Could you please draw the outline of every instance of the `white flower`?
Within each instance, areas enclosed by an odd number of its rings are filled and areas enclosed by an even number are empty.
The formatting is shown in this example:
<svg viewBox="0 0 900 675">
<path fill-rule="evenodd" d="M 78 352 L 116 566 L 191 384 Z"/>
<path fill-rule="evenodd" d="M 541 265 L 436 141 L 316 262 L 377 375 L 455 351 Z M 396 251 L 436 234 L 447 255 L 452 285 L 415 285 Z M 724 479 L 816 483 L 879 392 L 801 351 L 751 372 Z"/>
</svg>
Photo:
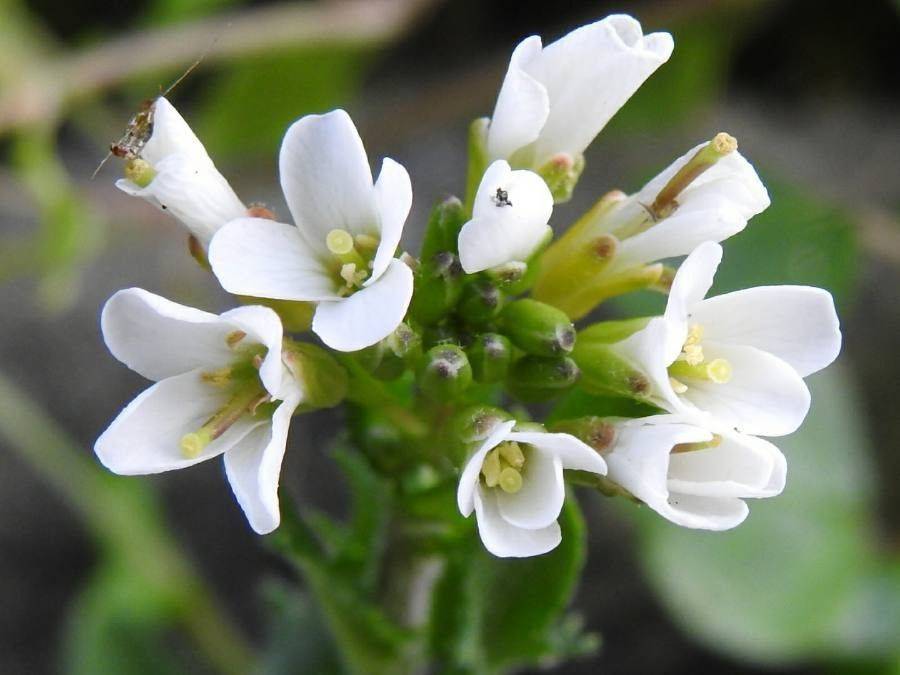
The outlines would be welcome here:
<svg viewBox="0 0 900 675">
<path fill-rule="evenodd" d="M 117 417 L 95 443 L 95 451 L 102 463 L 114 473 L 128 475 L 149 474 L 184 468 L 223 454 L 227 478 L 253 529 L 262 535 L 277 528 L 280 518 L 277 490 L 290 419 L 304 394 L 282 361 L 282 325 L 275 311 L 259 306 L 240 307 L 218 316 L 166 300 L 141 289 L 133 288 L 116 292 L 104 307 L 100 323 L 106 344 L 116 358 L 141 375 L 157 382 L 134 399 Z"/>
<path fill-rule="evenodd" d="M 472 219 L 463 225 L 458 240 L 460 263 L 465 272 L 470 274 L 515 261 L 526 261 L 532 254 L 553 232 L 548 225 L 553 206 L 553 198 L 543 179 L 533 172 L 526 170 L 513 171 L 505 160 L 497 160 L 488 167 L 480 183 L 473 205 Z"/>
<path fill-rule="evenodd" d="M 710 142 L 704 142 L 691 149 L 645 185 L 641 190 L 618 203 L 592 232 L 592 236 L 603 233 L 611 234 L 617 238 L 616 254 L 604 274 L 611 275 L 617 271 L 687 254 L 706 241 L 720 242 L 743 230 L 751 218 L 770 206 L 768 193 L 751 164 L 736 150 L 724 155 L 680 191 L 672 212 L 663 215 L 655 222 L 649 210 L 660 192 L 687 162 Z"/>
<path fill-rule="evenodd" d="M 326 114 L 305 116 L 288 128 L 280 152 L 280 180 L 295 226 L 257 218 L 240 218 L 229 223 L 214 236 L 209 253 L 210 262 L 223 287 L 232 293 L 275 299 L 318 302 L 311 329 L 331 348 L 342 351 L 355 351 L 373 344 L 391 334 L 403 319 L 413 293 L 413 275 L 408 266 L 394 257 L 413 196 L 407 171 L 394 160 L 384 158 L 379 178 L 374 184 L 363 144 L 349 116 L 341 109 Z"/>
<path fill-rule="evenodd" d="M 549 552 L 561 542 L 561 533 L 557 520 L 565 499 L 563 468 L 606 474 L 606 464 L 600 455 L 589 446 L 569 434 L 513 430 L 515 421 L 499 423 L 465 465 L 460 478 L 457 495 L 458 507 L 463 516 L 467 517 L 475 511 L 480 536 L 486 548 L 498 557 L 526 557 Z"/>
<path fill-rule="evenodd" d="M 577 159 L 611 118 L 649 76 L 672 55 L 673 41 L 668 33 L 656 33 L 644 36 L 640 24 L 628 15 L 613 15 L 592 24 L 581 27 L 543 48 L 540 37 L 532 36 L 521 42 L 514 51 L 494 109 L 487 135 L 487 150 L 490 159 L 508 159 L 514 166 L 539 168 L 561 153 Z"/>
<path fill-rule="evenodd" d="M 802 378 L 824 368 L 836 358 L 842 344 L 839 323 L 831 295 L 823 289 L 801 286 L 778 286 L 756 287 L 705 299 L 722 255 L 721 245 L 707 241 L 687 257 L 675 276 L 664 316 L 652 319 L 646 326 L 612 348 L 648 376 L 653 401 L 670 412 L 706 411 L 731 428 L 754 435 L 777 436 L 791 433 L 799 427 L 809 410 L 810 394 Z"/>
<path fill-rule="evenodd" d="M 152 106 L 152 133 L 140 152 L 140 159 L 148 163 L 152 179 L 143 187 L 126 178 L 117 181 L 116 186 L 130 195 L 140 197 L 181 221 L 205 248 L 216 231 L 228 221 L 247 215 L 247 208 L 236 195 L 225 178 L 217 170 L 202 144 L 176 109 L 163 97 L 158 97 Z"/>
<path fill-rule="evenodd" d="M 710 429 L 693 423 L 686 417 L 674 415 L 659 415 L 620 422 L 615 425 L 615 437 L 611 446 L 604 454 L 608 467 L 608 477 L 667 519 L 681 526 L 712 530 L 724 530 L 737 526 L 747 517 L 749 510 L 743 499 L 771 497 L 781 493 L 785 485 L 786 461 L 779 449 L 765 440 L 733 432 L 721 426 Z"/>
</svg>

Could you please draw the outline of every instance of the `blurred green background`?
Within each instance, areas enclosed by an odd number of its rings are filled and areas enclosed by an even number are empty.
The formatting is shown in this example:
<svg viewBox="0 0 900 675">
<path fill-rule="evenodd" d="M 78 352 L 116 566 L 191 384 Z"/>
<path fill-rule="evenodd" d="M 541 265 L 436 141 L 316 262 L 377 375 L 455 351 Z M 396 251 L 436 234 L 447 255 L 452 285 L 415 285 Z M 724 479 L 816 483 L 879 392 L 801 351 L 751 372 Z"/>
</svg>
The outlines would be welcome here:
<svg viewBox="0 0 900 675">
<path fill-rule="evenodd" d="M 463 189 L 467 123 L 490 112 L 512 46 L 525 35 L 540 33 L 547 42 L 575 26 L 619 10 L 635 15 L 647 30 L 674 33 L 676 52 L 592 145 L 575 199 L 553 212 L 556 229 L 565 227 L 600 194 L 615 187 L 631 191 L 686 150 L 722 129 L 735 135 L 771 190 L 773 206 L 727 243 L 716 291 L 773 283 L 819 284 L 835 293 L 846 343 L 837 365 L 811 379 L 813 409 L 802 431 L 780 442 L 790 465 L 785 495 L 752 505 L 748 523 L 725 535 L 683 531 L 644 510 L 585 493 L 589 552 L 574 607 L 603 640 L 598 655 L 555 668 L 558 673 L 900 673 L 900 360 L 900 170 L 900 4 L 868 0 L 849 4 L 802 0 L 587 2 L 440 0 L 360 0 L 277 3 L 224 0 L 68 0 L 0 0 L 0 415 L 0 673 L 244 673 L 250 649 L 263 651 L 266 673 L 336 672 L 313 607 L 291 590 L 292 572 L 248 528 L 214 462 L 163 477 L 123 478 L 105 475 L 91 454 L 93 439 L 144 383 L 106 354 L 96 322 L 102 301 L 120 287 L 138 285 L 184 303 L 220 310 L 229 300 L 186 253 L 185 235 L 172 220 L 112 187 L 122 167 L 111 160 L 93 181 L 90 176 L 141 101 L 154 96 L 204 52 L 204 62 L 170 95 L 245 201 L 263 200 L 284 215 L 274 161 L 283 128 L 302 114 L 344 106 L 357 121 L 372 160 L 390 154 L 411 171 L 415 197 L 404 244 L 415 252 L 428 208 L 437 198 Z M 342 414 L 329 412 L 296 419 L 282 479 L 287 494 L 337 515 L 345 509 L 344 489 L 328 452 Z M 616 311 L 661 306 L 661 298 L 647 295 L 618 301 Z"/>
</svg>

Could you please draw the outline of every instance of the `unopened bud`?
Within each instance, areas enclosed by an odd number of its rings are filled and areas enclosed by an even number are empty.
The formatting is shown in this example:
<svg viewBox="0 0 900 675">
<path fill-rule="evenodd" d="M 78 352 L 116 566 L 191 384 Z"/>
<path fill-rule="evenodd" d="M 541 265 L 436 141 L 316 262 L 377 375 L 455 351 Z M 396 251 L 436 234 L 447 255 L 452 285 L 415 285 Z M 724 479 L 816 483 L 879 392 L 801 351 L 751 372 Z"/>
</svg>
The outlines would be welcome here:
<svg viewBox="0 0 900 675">
<path fill-rule="evenodd" d="M 247 215 L 250 217 L 272 220 L 277 220 L 277 215 L 271 208 L 260 202 L 255 202 L 250 204 L 247 210 Z"/>
<path fill-rule="evenodd" d="M 487 438 L 497 425 L 511 419 L 511 414 L 501 409 L 489 406 L 478 406 L 465 409 L 454 418 L 453 426 L 454 434 L 463 444 L 471 444 L 480 442 Z"/>
<path fill-rule="evenodd" d="M 304 394 L 303 405 L 306 409 L 328 408 L 338 405 L 346 397 L 348 389 L 348 376 L 344 368 L 325 350 L 313 344 L 297 342 L 286 338 L 283 343 L 282 358 L 285 365 L 300 386 Z"/>
<path fill-rule="evenodd" d="M 499 313 L 502 307 L 504 295 L 495 284 L 485 279 L 478 279 L 465 285 L 458 306 L 458 313 L 468 325 L 479 326 L 494 320 Z"/>
<path fill-rule="evenodd" d="M 462 289 L 462 270 L 456 255 L 446 250 L 435 254 L 421 264 L 415 274 L 415 289 L 410 309 L 410 315 L 419 323 L 426 326 L 437 323 L 446 316 L 457 303 Z"/>
<path fill-rule="evenodd" d="M 584 168 L 584 157 L 580 155 L 574 158 L 567 153 L 558 153 L 536 171 L 543 178 L 554 199 L 554 203 L 562 203 L 569 200 L 581 174 Z"/>
<path fill-rule="evenodd" d="M 476 193 L 488 164 L 487 143 L 487 133 L 490 123 L 490 118 L 484 117 L 473 121 L 469 128 L 467 149 L 468 155 L 466 186 L 466 200 L 465 209 L 470 214 Z"/>
<path fill-rule="evenodd" d="M 507 375 L 512 359 L 512 346 L 508 338 L 502 335 L 494 333 L 487 333 L 478 336 L 470 347 L 466 350 L 473 372 L 474 379 L 478 382 L 485 383 L 491 383 L 503 380 Z"/>
<path fill-rule="evenodd" d="M 521 299 L 507 305 L 500 315 L 500 321 L 506 335 L 520 348 L 528 353 L 543 356 L 556 356 L 570 352 L 574 346 L 576 334 L 573 324 L 565 313 L 555 307 L 530 299 Z"/>
<path fill-rule="evenodd" d="M 611 321 L 604 321 L 593 324 L 579 331 L 578 338 L 579 345 L 593 343 L 612 344 L 623 340 L 645 327 L 650 320 L 650 317 L 640 317 L 631 319 Z"/>
<path fill-rule="evenodd" d="M 211 267 L 205 250 L 198 238 L 191 233 L 188 237 L 188 250 L 192 258 L 203 268 L 208 271 L 211 271 Z"/>
<path fill-rule="evenodd" d="M 616 352 L 610 345 L 598 340 L 580 340 L 572 355 L 582 372 L 582 386 L 591 393 L 606 395 L 624 396 L 644 401 L 650 397 L 652 387 L 649 378 Z"/>
<path fill-rule="evenodd" d="M 425 231 L 420 256 L 423 261 L 427 261 L 437 254 L 443 252 L 455 253 L 457 249 L 457 239 L 462 225 L 468 220 L 462 203 L 457 197 L 450 197 L 435 205 L 430 214 Z"/>
<path fill-rule="evenodd" d="M 441 400 L 456 397 L 472 384 L 472 370 L 466 355 L 458 345 L 447 344 L 434 346 L 425 355 L 424 364 L 419 374 L 419 385 L 424 392 L 433 398 Z"/>
<path fill-rule="evenodd" d="M 616 427 L 612 422 L 596 416 L 589 416 L 563 421 L 554 425 L 553 430 L 557 432 L 568 433 L 580 439 L 599 453 L 603 453 L 611 448 L 616 438 Z"/>
<path fill-rule="evenodd" d="M 546 357 L 526 355 L 512 365 L 507 381 L 508 388 L 511 394 L 526 402 L 536 402 L 550 399 L 560 395 L 571 387 L 578 381 L 580 373 L 575 361 L 568 357 Z"/>
</svg>

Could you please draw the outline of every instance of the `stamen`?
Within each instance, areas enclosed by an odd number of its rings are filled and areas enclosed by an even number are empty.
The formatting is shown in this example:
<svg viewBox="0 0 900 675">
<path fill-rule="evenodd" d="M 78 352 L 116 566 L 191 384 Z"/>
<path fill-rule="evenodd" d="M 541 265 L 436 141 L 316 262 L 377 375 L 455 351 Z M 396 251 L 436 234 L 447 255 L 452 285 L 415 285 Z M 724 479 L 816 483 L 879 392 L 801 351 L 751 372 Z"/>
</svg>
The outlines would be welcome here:
<svg viewBox="0 0 900 675">
<path fill-rule="evenodd" d="M 730 381 L 732 372 L 730 364 L 726 359 L 718 358 L 710 362 L 703 362 L 696 364 L 691 364 L 686 360 L 677 360 L 669 366 L 668 371 L 670 377 L 711 381 L 717 384 L 724 384 Z"/>
<path fill-rule="evenodd" d="M 180 447 L 184 457 L 190 459 L 197 457 L 211 442 L 223 434 L 246 413 L 253 414 L 258 406 L 269 399 L 269 395 L 257 381 L 251 386 L 245 388 L 235 393 L 227 403 L 204 423 L 198 431 L 185 434 L 180 441 Z"/>
<path fill-rule="evenodd" d="M 363 251 L 375 253 L 380 243 L 379 239 L 373 236 L 365 234 L 358 234 L 355 238 L 355 243 L 357 247 Z"/>
<path fill-rule="evenodd" d="M 508 464 L 515 469 L 520 469 L 524 466 L 525 458 L 521 448 L 518 443 L 510 441 L 500 444 L 497 449 L 502 459 Z"/>
<path fill-rule="evenodd" d="M 708 364 L 707 369 L 707 374 L 712 381 L 718 384 L 724 384 L 730 381 L 732 374 L 732 369 L 730 363 L 726 360 L 722 358 L 717 358 Z"/>
<path fill-rule="evenodd" d="M 239 330 L 235 330 L 227 335 L 225 339 L 226 345 L 230 348 L 234 348 L 239 342 L 245 338 L 247 334 L 243 331 Z"/>
<path fill-rule="evenodd" d="M 685 341 L 685 346 L 696 345 L 702 340 L 704 333 L 703 325 L 697 324 L 692 324 L 689 328 L 687 337 Z"/>
<path fill-rule="evenodd" d="M 715 448 L 719 446 L 723 440 L 721 436 L 715 433 L 710 441 L 678 444 L 673 447 L 671 451 L 672 454 L 677 454 L 701 450 Z"/>
<path fill-rule="evenodd" d="M 490 451 L 483 461 L 481 473 L 483 474 L 487 487 L 493 487 L 497 486 L 499 481 L 502 470 L 499 454 L 495 451 Z"/>
<path fill-rule="evenodd" d="M 703 362 L 704 358 L 702 346 L 698 344 L 689 344 L 685 343 L 682 354 L 677 358 L 686 362 L 691 365 L 697 365 Z"/>
<path fill-rule="evenodd" d="M 687 386 L 678 380 L 670 376 L 669 381 L 671 386 L 673 390 L 676 394 L 682 394 L 689 390 Z"/>
<path fill-rule="evenodd" d="M 502 490 L 509 494 L 514 494 L 520 491 L 523 482 L 521 474 L 515 469 L 511 467 L 506 467 L 501 471 L 499 478 L 499 485 Z"/>
<path fill-rule="evenodd" d="M 231 382 L 233 370 L 229 367 L 225 367 L 217 370 L 201 373 L 201 377 L 203 381 L 219 387 L 224 386 Z"/>
</svg>

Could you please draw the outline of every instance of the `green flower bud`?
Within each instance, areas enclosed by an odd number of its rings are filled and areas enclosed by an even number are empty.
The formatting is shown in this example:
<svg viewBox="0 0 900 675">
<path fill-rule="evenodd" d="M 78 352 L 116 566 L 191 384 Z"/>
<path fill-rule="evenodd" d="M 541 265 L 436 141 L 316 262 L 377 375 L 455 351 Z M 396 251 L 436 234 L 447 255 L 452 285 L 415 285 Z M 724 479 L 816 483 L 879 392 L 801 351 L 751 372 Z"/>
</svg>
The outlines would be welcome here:
<svg viewBox="0 0 900 675">
<path fill-rule="evenodd" d="M 544 357 L 527 355 L 514 363 L 507 378 L 507 386 L 511 394 L 524 401 L 531 402 L 547 400 L 558 396 L 575 384 L 579 378 L 579 369 L 574 360 L 568 357 Z"/>
<path fill-rule="evenodd" d="M 458 259 L 455 254 L 445 251 L 434 254 L 431 258 L 423 261 L 415 275 L 415 288 L 410 310 L 410 316 L 422 325 L 432 325 L 444 318 L 455 306 L 462 290 L 462 271 Z"/>
<path fill-rule="evenodd" d="M 552 306 L 530 299 L 521 299 L 507 305 L 500 315 L 500 322 L 505 334 L 520 348 L 529 353 L 542 356 L 557 356 L 570 352 L 575 344 L 576 333 L 572 323 L 564 312 Z"/>
<path fill-rule="evenodd" d="M 442 399 L 455 398 L 472 384 L 472 369 L 465 353 L 458 345 L 448 344 L 442 344 L 431 348 L 425 356 L 423 365 L 419 374 L 419 385 L 423 392 L 436 399 Z"/>
<path fill-rule="evenodd" d="M 507 376 L 512 359 L 512 346 L 508 338 L 502 335 L 494 333 L 487 333 L 478 336 L 470 347 L 466 350 L 473 372 L 475 380 L 482 383 L 491 383 L 503 380 Z"/>
<path fill-rule="evenodd" d="M 578 343 L 572 355 L 582 372 L 582 385 L 589 393 L 624 396 L 643 401 L 649 400 L 651 384 L 647 376 L 616 353 L 611 346 L 598 340 L 587 339 Z"/>
<path fill-rule="evenodd" d="M 565 202 L 569 200 L 583 170 L 585 163 L 582 154 L 575 158 L 566 153 L 561 153 L 554 156 L 536 171 L 543 178 L 557 204 Z"/>
<path fill-rule="evenodd" d="M 470 213 L 477 190 L 488 164 L 487 147 L 486 149 L 487 133 L 490 122 L 489 118 L 485 117 L 474 120 L 469 127 L 468 144 L 468 158 L 466 192 L 466 212 Z"/>
<path fill-rule="evenodd" d="M 425 231 L 420 256 L 421 260 L 429 260 L 439 253 L 444 252 L 456 253 L 459 231 L 467 219 L 465 208 L 460 200 L 455 197 L 449 197 L 435 206 L 430 215 Z"/>
<path fill-rule="evenodd" d="M 594 416 L 588 416 L 575 419 L 562 421 L 553 425 L 553 431 L 570 434 L 578 438 L 599 452 L 602 453 L 610 449 L 614 442 L 616 437 L 615 425 L 609 420 Z"/>
<path fill-rule="evenodd" d="M 304 394 L 302 409 L 313 409 L 334 407 L 343 401 L 348 392 L 348 376 L 344 368 L 325 350 L 316 345 L 285 339 L 282 352 L 282 358 L 287 368 L 300 384 Z"/>
<path fill-rule="evenodd" d="M 495 319 L 502 307 L 504 299 L 504 295 L 500 290 L 497 285 L 485 279 L 477 279 L 472 282 L 466 284 L 462 292 L 458 307 L 458 313 L 467 324 L 477 326 L 485 324 Z"/>
</svg>

